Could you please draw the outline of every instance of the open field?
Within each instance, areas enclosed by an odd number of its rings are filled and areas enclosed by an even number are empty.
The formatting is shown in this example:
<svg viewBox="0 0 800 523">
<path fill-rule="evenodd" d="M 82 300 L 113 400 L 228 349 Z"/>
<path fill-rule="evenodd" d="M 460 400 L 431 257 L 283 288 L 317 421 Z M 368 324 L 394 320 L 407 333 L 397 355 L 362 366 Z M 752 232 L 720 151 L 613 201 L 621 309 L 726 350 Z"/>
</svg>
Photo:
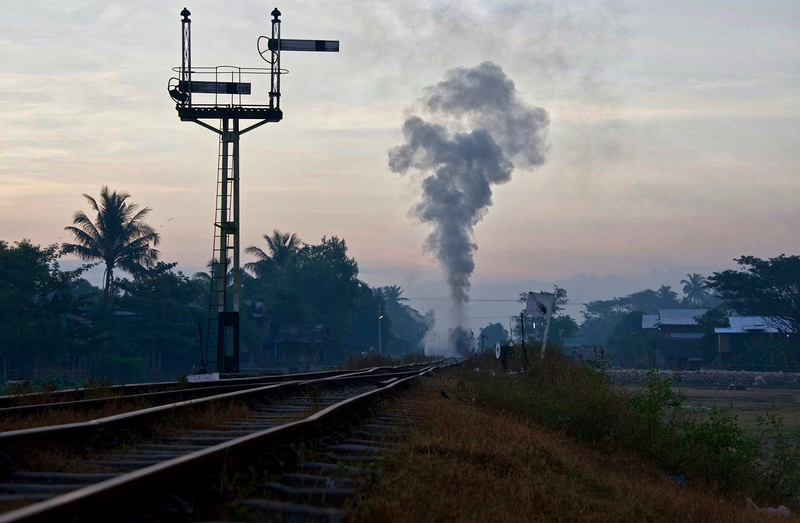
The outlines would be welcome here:
<svg viewBox="0 0 800 523">
<path fill-rule="evenodd" d="M 703 409 L 709 409 L 713 407 L 727 410 L 731 415 L 736 416 L 739 427 L 752 434 L 757 433 L 757 417 L 762 417 L 768 412 L 776 414 L 784 420 L 784 429 L 789 430 L 800 428 L 800 389 L 792 388 L 754 388 L 746 390 L 718 390 L 709 388 L 678 386 L 674 389 L 681 391 L 686 397 L 685 406 Z"/>
</svg>

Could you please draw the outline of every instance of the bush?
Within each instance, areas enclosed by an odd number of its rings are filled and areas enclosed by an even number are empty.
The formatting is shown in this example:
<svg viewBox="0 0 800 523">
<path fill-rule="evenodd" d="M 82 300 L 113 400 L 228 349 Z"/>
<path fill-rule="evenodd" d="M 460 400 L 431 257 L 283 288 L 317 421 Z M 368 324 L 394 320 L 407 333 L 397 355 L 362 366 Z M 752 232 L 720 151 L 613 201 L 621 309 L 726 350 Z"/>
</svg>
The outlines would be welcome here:
<svg viewBox="0 0 800 523">
<path fill-rule="evenodd" d="M 462 401 L 481 404 L 523 416 L 604 448 L 614 447 L 639 452 L 659 464 L 669 476 L 685 476 L 690 482 L 703 483 L 723 491 L 743 493 L 768 503 L 800 503 L 800 430 L 786 434 L 778 417 L 769 415 L 760 421 L 763 433 L 760 438 L 746 435 L 737 425 L 737 418 L 718 408 L 697 411 L 684 406 L 685 396 L 672 387 L 672 379 L 661 379 L 656 371 L 649 372 L 645 389 L 632 395 L 613 385 L 608 375 L 605 354 L 599 353 L 587 361 L 577 362 L 555 350 L 548 351 L 543 361 L 534 361 L 530 368 L 524 369 L 521 353 L 509 357 L 509 372 L 503 372 L 493 353 L 478 355 L 467 362 L 468 367 L 455 378 L 454 396 Z"/>
<path fill-rule="evenodd" d="M 760 489 L 756 494 L 769 503 L 776 504 L 785 499 L 796 505 L 800 504 L 800 429 L 796 428 L 788 432 L 784 430 L 783 420 L 774 413 L 767 413 L 764 417 L 758 417 L 757 423 L 761 430 L 760 439 L 762 443 L 759 466 L 760 482 Z"/>
<path fill-rule="evenodd" d="M 736 424 L 736 417 L 715 407 L 707 414 L 691 414 L 683 405 L 685 396 L 671 387 L 672 379 L 661 379 L 656 371 L 649 371 L 645 391 L 633 395 L 628 402 L 631 422 L 631 435 L 630 446 L 650 456 L 671 475 L 681 474 L 692 480 L 700 480 L 727 490 L 742 490 L 752 485 L 759 445 L 757 438 L 747 436 Z"/>
<path fill-rule="evenodd" d="M 669 449 L 675 458 L 672 470 L 682 470 L 687 477 L 702 478 L 709 484 L 717 485 L 725 490 L 742 491 L 753 486 L 756 461 L 758 455 L 759 443 L 757 438 L 747 436 L 736 424 L 736 417 L 715 407 L 710 410 L 708 420 L 685 420 L 681 428 L 681 433 L 674 448 Z"/>
<path fill-rule="evenodd" d="M 593 365 L 583 365 L 571 360 L 555 349 L 548 349 L 544 360 L 533 364 L 529 369 L 503 373 L 493 354 L 485 354 L 469 360 L 469 366 L 479 365 L 475 371 L 465 373 L 457 384 L 459 395 L 463 398 L 499 408 L 531 418 L 540 423 L 560 429 L 585 441 L 611 443 L 619 430 L 620 409 L 624 409 L 624 401 L 604 372 Z M 522 369 L 522 354 L 514 353 L 509 359 L 509 368 Z"/>
<path fill-rule="evenodd" d="M 648 372 L 645 390 L 631 396 L 628 402 L 630 439 L 628 443 L 631 447 L 653 455 L 659 455 L 675 441 L 680 425 L 684 396 L 671 388 L 672 379 L 662 379 L 655 369 Z"/>
</svg>

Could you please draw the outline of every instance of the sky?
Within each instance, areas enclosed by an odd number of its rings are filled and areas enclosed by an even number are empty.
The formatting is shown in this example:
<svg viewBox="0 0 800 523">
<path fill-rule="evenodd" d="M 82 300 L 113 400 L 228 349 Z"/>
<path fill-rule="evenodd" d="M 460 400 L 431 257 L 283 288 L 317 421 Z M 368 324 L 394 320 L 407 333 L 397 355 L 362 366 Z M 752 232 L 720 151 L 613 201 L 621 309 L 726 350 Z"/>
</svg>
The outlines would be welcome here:
<svg viewBox="0 0 800 523">
<path fill-rule="evenodd" d="M 166 86 L 181 58 L 180 11 L 186 6 L 192 13 L 192 64 L 198 66 L 267 67 L 256 52 L 257 37 L 270 34 L 270 11 L 280 8 L 283 38 L 340 40 L 340 53 L 283 53 L 282 66 L 290 72 L 281 79 L 283 120 L 245 133 L 241 143 L 241 245 L 266 247 L 262 235 L 279 228 L 315 245 L 323 236 L 344 238 L 365 282 L 373 286 L 398 285 L 420 312 L 432 307 L 443 322 L 448 316 L 448 289 L 436 258 L 424 245 L 431 228 L 411 212 L 421 197 L 423 173 L 397 173 L 389 167 L 389 151 L 404 143 L 403 123 L 419 112 L 426 89 L 442 82 L 450 71 L 490 62 L 500 67 L 523 103 L 550 116 L 542 165 L 515 164 L 509 180 L 492 187 L 491 203 L 473 229 L 474 259 L 468 315 L 474 329 L 520 312 L 519 293 L 563 287 L 571 300 L 567 312 L 580 321 L 581 304 L 669 284 L 679 292 L 688 272 L 706 275 L 736 266 L 733 259 L 743 255 L 767 257 L 796 254 L 800 236 L 800 4 L 794 0 L 730 1 L 633 1 L 297 0 L 287 3 L 148 0 L 5 0 L 0 27 L 0 239 L 10 243 L 26 238 L 42 246 L 71 240 L 64 230 L 76 210 L 89 210 L 82 193 L 97 196 L 102 185 L 129 193 L 133 202 L 153 208 L 147 220 L 161 235 L 161 259 L 192 275 L 211 260 L 218 136 L 201 126 L 179 120 Z M 255 79 L 250 104 L 268 103 Z M 63 258 L 62 267 L 78 266 L 76 259 Z"/>
</svg>

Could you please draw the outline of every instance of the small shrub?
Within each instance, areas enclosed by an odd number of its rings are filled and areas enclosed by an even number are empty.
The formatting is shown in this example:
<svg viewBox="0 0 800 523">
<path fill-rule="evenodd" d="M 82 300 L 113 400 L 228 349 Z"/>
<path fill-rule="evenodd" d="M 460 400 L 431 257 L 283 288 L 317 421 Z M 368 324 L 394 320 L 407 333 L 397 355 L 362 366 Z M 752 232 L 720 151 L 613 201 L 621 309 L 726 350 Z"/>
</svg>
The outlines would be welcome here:
<svg viewBox="0 0 800 523">
<path fill-rule="evenodd" d="M 689 478 L 703 478 L 708 484 L 717 485 L 727 491 L 742 491 L 752 486 L 756 460 L 758 456 L 759 442 L 757 438 L 748 436 L 736 424 L 736 417 L 714 406 L 709 413 L 708 421 L 687 420 L 682 424 L 681 433 L 671 454 L 677 458 L 672 467 L 674 471 L 681 470 Z"/>
<path fill-rule="evenodd" d="M 596 346 L 593 350 L 594 355 L 590 358 L 584 358 L 582 354 L 578 356 L 580 360 L 586 368 L 594 371 L 601 375 L 608 376 L 608 371 L 611 366 L 611 359 L 610 355 L 606 354 L 603 348 L 598 349 Z"/>
<path fill-rule="evenodd" d="M 21 395 L 30 394 L 37 392 L 36 388 L 28 381 L 8 382 L 5 386 L 4 394 L 8 395 L 17 396 Z"/>
<path fill-rule="evenodd" d="M 774 413 L 768 413 L 757 418 L 757 423 L 761 431 L 760 438 L 762 444 L 758 466 L 758 470 L 761 480 L 759 496 L 768 503 L 775 504 L 785 503 L 800 504 L 800 429 L 796 428 L 787 432 L 784 427 L 783 419 Z"/>
<path fill-rule="evenodd" d="M 679 392 L 674 391 L 671 386 L 673 379 L 664 379 L 660 377 L 657 370 L 652 370 L 648 372 L 645 390 L 632 396 L 628 402 L 631 437 L 629 444 L 634 448 L 653 454 L 659 454 L 668 448 L 675 439 L 679 429 L 683 412 L 681 408 L 685 397 Z"/>
</svg>

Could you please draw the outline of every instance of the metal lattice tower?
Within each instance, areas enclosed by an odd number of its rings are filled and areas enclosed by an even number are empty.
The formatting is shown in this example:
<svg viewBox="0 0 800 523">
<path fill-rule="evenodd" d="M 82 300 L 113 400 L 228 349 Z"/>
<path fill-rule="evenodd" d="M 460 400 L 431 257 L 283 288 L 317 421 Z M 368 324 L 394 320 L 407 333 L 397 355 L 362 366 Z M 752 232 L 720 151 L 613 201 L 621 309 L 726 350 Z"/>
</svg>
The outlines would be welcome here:
<svg viewBox="0 0 800 523">
<path fill-rule="evenodd" d="M 309 40 L 282 40 L 280 36 L 281 13 L 277 8 L 272 11 L 272 26 L 271 37 L 259 37 L 257 45 L 262 58 L 270 64 L 270 68 L 244 68 L 229 66 L 193 67 L 191 60 L 191 27 L 190 12 L 185 8 L 181 11 L 182 41 L 182 56 L 181 67 L 172 69 L 179 75 L 170 79 L 167 90 L 176 103 L 176 109 L 181 120 L 196 123 L 220 135 L 214 237 L 214 252 L 211 270 L 211 285 L 208 327 L 202 362 L 202 367 L 219 372 L 239 372 L 240 255 L 239 230 L 239 143 L 241 135 L 266 123 L 279 122 L 283 116 L 280 106 L 280 77 L 287 72 L 280 67 L 280 51 L 316 51 L 339 52 L 339 41 Z M 264 79 L 269 74 L 268 105 L 243 104 L 243 96 L 251 95 L 253 84 L 242 79 Z M 240 120 L 255 121 L 242 129 Z M 219 120 L 218 128 L 203 120 Z M 267 39 L 266 49 L 261 50 L 261 42 Z M 233 282 L 229 284 L 228 272 L 232 272 Z"/>
</svg>

